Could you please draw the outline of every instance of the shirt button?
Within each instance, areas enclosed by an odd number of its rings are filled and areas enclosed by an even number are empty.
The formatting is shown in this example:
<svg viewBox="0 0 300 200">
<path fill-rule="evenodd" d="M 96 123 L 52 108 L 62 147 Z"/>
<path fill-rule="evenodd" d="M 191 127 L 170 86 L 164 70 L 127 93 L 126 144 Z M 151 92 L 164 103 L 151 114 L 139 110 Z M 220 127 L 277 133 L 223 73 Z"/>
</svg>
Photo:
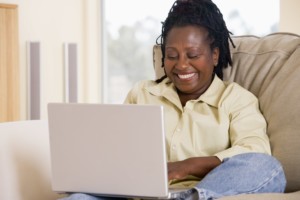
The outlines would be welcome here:
<svg viewBox="0 0 300 200">
<path fill-rule="evenodd" d="M 172 145 L 172 150 L 175 150 L 176 149 L 176 145 Z"/>
<path fill-rule="evenodd" d="M 179 132 L 182 130 L 179 128 L 177 128 L 176 131 Z"/>
</svg>

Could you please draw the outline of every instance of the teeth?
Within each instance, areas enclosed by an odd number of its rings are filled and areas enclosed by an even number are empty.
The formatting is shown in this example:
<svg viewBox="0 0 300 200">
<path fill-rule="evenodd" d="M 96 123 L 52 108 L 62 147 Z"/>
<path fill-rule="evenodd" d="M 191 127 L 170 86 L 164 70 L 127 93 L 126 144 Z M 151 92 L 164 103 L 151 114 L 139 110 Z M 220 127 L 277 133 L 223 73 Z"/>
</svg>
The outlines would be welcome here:
<svg viewBox="0 0 300 200">
<path fill-rule="evenodd" d="M 179 75 L 178 73 L 178 77 L 181 79 L 186 79 L 190 78 L 196 74 L 194 73 L 192 73 L 190 74 Z"/>
</svg>

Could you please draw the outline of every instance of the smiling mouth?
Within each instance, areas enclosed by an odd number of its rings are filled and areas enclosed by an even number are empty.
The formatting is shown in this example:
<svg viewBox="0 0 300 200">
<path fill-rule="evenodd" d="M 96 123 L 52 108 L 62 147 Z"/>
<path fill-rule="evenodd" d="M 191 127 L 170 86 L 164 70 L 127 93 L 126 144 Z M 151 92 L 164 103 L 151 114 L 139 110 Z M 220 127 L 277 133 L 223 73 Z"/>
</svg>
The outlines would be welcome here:
<svg viewBox="0 0 300 200">
<path fill-rule="evenodd" d="M 178 77 L 182 80 L 184 80 L 192 78 L 196 73 L 191 73 L 189 74 L 178 74 Z"/>
</svg>

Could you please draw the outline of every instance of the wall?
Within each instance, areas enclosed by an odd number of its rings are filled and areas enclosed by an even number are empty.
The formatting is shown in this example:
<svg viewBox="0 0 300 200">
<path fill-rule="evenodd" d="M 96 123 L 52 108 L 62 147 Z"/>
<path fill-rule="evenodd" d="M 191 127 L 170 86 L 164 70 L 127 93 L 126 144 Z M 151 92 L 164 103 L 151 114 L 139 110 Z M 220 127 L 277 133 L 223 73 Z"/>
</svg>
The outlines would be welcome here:
<svg viewBox="0 0 300 200">
<path fill-rule="evenodd" d="M 79 102 L 99 102 L 101 98 L 100 93 L 100 56 L 100 1 L 98 0 L 38 0 L 0 0 L 0 3 L 14 4 L 18 5 L 19 17 L 20 70 L 21 108 L 21 120 L 27 119 L 28 110 L 27 107 L 28 102 L 27 79 L 27 68 L 28 70 L 26 55 L 26 45 L 28 41 L 40 41 L 41 47 L 41 118 L 47 118 L 47 113 L 46 106 L 48 102 L 60 102 L 64 101 L 64 78 L 63 55 L 63 43 L 68 42 L 78 43 L 79 87 Z"/>
<path fill-rule="evenodd" d="M 300 1 L 298 0 L 280 0 L 280 19 L 279 30 L 283 32 L 291 32 L 295 33 L 300 34 L 300 28 L 299 24 L 298 19 L 300 19 Z"/>
</svg>

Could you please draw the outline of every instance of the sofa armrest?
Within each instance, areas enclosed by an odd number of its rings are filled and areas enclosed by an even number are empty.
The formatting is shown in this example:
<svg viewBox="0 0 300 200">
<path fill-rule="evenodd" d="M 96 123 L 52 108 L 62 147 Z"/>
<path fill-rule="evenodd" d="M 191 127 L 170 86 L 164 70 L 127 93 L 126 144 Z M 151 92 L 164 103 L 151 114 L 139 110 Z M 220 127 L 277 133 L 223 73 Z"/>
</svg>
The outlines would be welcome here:
<svg viewBox="0 0 300 200">
<path fill-rule="evenodd" d="M 16 122 L 0 123 L 0 181 L 0 199 L 29 200 L 45 200 L 56 199 L 60 196 L 53 192 L 51 186 L 50 159 L 48 129 L 47 121 L 36 120 L 34 121 L 22 121 Z"/>
</svg>

